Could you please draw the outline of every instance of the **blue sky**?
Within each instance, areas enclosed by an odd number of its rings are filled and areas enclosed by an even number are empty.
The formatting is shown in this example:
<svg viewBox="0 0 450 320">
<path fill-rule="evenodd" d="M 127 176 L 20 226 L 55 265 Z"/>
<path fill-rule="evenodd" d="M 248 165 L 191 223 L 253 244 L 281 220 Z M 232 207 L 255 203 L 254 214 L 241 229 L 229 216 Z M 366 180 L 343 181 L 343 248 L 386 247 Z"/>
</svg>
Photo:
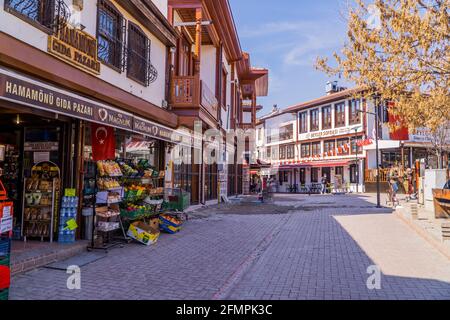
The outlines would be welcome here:
<svg viewBox="0 0 450 320">
<path fill-rule="evenodd" d="M 268 113 L 275 103 L 282 108 L 319 97 L 325 95 L 325 84 L 331 78 L 314 68 L 314 62 L 317 56 L 323 56 L 332 57 L 333 52 L 339 52 L 346 37 L 345 4 L 348 1 L 338 0 L 230 0 L 241 43 L 243 50 L 250 53 L 252 65 L 269 68 L 270 74 L 269 97 L 257 100 L 265 107 L 257 116 Z M 344 81 L 340 80 L 340 85 L 345 85 Z"/>
</svg>

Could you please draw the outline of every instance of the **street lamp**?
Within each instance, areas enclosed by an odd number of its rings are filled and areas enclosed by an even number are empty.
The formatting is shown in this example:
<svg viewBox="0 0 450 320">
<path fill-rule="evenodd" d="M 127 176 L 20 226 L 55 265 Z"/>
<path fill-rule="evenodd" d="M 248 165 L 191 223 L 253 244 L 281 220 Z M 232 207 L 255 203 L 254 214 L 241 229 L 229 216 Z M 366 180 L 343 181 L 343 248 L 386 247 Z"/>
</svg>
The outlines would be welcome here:
<svg viewBox="0 0 450 320">
<path fill-rule="evenodd" d="M 376 144 L 376 165 L 377 173 L 376 178 L 377 192 L 377 208 L 381 208 L 381 204 L 380 185 L 380 180 L 379 159 L 379 116 L 377 112 L 373 112 L 361 110 L 357 110 L 357 112 L 362 113 L 373 115 L 375 116 L 375 120 L 376 132 L 375 131 L 376 138 L 375 136 Z"/>
</svg>

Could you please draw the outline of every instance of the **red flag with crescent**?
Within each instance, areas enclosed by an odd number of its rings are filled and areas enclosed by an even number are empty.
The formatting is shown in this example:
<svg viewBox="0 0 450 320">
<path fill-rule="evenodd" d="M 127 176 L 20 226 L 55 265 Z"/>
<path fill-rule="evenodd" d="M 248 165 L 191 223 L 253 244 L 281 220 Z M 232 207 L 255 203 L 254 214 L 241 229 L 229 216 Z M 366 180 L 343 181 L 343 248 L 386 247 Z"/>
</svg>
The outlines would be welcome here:
<svg viewBox="0 0 450 320">
<path fill-rule="evenodd" d="M 91 127 L 92 152 L 94 161 L 109 160 L 115 160 L 115 141 L 114 128 L 103 125 L 93 123 Z"/>
</svg>

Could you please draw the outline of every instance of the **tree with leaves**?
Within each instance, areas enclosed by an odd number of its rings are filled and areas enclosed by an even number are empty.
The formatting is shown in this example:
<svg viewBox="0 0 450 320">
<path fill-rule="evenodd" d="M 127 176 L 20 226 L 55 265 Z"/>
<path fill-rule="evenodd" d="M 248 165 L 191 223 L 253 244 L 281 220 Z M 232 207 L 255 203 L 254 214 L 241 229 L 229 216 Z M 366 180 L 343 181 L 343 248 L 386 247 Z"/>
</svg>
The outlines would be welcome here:
<svg viewBox="0 0 450 320">
<path fill-rule="evenodd" d="M 425 127 L 434 132 L 450 121 L 450 0 L 375 0 L 370 4 L 362 0 L 354 0 L 356 5 L 349 7 L 348 30 L 348 38 L 340 54 L 334 54 L 336 64 L 330 65 L 327 58 L 318 58 L 315 67 L 332 75 L 341 75 L 359 88 L 358 93 L 364 98 L 370 98 L 376 95 L 385 101 L 394 102 L 395 107 L 391 112 L 403 120 L 410 130 Z"/>
</svg>

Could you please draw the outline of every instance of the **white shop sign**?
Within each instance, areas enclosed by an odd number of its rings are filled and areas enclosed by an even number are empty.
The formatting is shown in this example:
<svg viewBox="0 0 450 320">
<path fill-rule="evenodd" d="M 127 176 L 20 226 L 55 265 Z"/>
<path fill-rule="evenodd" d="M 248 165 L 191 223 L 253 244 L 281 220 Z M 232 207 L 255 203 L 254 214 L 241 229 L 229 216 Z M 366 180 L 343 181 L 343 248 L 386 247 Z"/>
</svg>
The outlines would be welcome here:
<svg viewBox="0 0 450 320">
<path fill-rule="evenodd" d="M 357 126 L 338 128 L 326 130 L 311 132 L 303 134 L 299 134 L 299 140 L 305 140 L 322 138 L 327 137 L 338 136 L 353 133 L 355 133 L 355 129 L 358 128 L 356 133 L 360 133 L 364 131 L 361 125 L 357 125 Z"/>
</svg>

